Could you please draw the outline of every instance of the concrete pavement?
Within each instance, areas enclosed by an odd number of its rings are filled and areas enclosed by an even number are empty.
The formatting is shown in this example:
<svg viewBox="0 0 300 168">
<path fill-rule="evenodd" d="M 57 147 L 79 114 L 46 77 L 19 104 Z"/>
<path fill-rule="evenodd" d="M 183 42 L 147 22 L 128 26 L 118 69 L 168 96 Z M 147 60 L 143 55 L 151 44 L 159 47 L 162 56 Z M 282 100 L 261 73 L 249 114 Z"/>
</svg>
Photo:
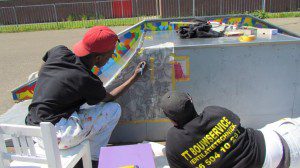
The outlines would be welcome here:
<svg viewBox="0 0 300 168">
<path fill-rule="evenodd" d="M 266 19 L 266 21 L 282 28 L 295 33 L 299 35 L 300 37 L 300 17 L 295 17 L 297 18 L 280 18 Z"/>
</svg>

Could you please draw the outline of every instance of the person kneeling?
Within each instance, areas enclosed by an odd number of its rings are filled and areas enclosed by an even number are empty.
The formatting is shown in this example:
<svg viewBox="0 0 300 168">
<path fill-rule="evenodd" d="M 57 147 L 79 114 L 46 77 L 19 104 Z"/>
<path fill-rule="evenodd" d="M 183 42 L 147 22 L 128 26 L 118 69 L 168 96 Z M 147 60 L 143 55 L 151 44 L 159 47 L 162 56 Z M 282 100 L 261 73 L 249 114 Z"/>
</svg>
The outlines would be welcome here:
<svg viewBox="0 0 300 168">
<path fill-rule="evenodd" d="M 225 108 L 217 106 L 208 106 L 198 115 L 194 107 L 191 97 L 186 93 L 171 91 L 163 95 L 161 106 L 164 113 L 171 121 L 175 125 L 168 130 L 166 144 L 166 154 L 168 162 L 171 168 L 192 168 L 196 167 L 201 168 L 211 167 L 216 168 L 222 167 L 223 168 L 257 168 L 261 167 L 266 168 L 284 168 L 289 167 L 300 168 L 300 117 L 294 119 L 286 118 L 267 125 L 261 129 L 257 130 L 250 128 L 245 128 L 241 126 L 240 119 L 235 113 Z"/>
</svg>

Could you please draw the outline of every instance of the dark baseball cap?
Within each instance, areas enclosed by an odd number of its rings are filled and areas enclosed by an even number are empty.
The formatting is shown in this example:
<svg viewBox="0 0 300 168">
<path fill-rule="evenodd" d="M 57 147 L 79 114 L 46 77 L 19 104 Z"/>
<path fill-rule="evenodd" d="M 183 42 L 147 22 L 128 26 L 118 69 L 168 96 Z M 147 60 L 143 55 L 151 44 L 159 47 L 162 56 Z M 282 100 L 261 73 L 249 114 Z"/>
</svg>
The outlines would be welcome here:
<svg viewBox="0 0 300 168">
<path fill-rule="evenodd" d="M 168 91 L 163 97 L 161 103 L 161 107 L 165 115 L 170 119 L 174 121 L 180 126 L 182 126 L 193 119 L 197 116 L 197 112 L 196 112 L 192 103 L 191 98 L 187 93 L 175 91 Z"/>
</svg>

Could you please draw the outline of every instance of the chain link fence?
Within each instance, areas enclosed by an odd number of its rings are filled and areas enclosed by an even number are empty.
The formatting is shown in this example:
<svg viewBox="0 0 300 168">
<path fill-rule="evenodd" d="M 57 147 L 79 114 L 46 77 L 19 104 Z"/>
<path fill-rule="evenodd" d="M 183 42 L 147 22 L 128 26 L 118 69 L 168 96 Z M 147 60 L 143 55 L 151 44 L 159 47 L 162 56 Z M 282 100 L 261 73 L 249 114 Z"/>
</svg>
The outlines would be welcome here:
<svg viewBox="0 0 300 168">
<path fill-rule="evenodd" d="M 116 1 L 98 1 L 88 2 L 66 3 L 45 4 L 41 5 L 20 6 L 8 7 L 4 7 L 0 8 L 0 25 L 23 24 L 35 23 L 58 22 L 70 21 L 89 20 L 111 19 L 113 18 L 129 18 L 133 17 L 154 16 L 158 16 L 158 6 L 157 0 L 120 0 Z"/>
<path fill-rule="evenodd" d="M 219 15 L 228 14 L 233 14 L 240 13 L 253 12 L 259 10 L 269 12 L 281 12 L 300 11 L 300 0 L 241 0 L 184 0 L 161 0 L 161 4 L 160 15 L 163 17 L 176 17 L 199 16 Z"/>
<path fill-rule="evenodd" d="M 106 1 L 76 2 L 77 3 L 60 3 L 36 5 L 24 6 L 2 7 L 0 9 L 0 25 L 13 25 L 37 23 L 41 23 L 74 21 L 93 20 L 97 21 L 105 19 L 120 18 L 127 18 L 164 17 L 162 18 L 175 17 L 202 16 L 225 14 L 243 13 L 247 11 L 252 12 L 258 10 L 264 10 L 268 12 L 275 12 L 300 11 L 300 0 L 222 0 L 108 0 Z"/>
</svg>

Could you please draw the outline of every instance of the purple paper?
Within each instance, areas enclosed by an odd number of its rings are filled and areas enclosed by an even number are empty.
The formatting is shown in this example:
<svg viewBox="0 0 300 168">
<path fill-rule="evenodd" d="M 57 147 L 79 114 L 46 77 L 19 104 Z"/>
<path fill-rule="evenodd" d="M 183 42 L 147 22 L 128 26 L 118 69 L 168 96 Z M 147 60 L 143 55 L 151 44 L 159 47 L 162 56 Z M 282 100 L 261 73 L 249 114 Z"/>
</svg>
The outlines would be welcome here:
<svg viewBox="0 0 300 168">
<path fill-rule="evenodd" d="M 99 162 L 98 168 L 118 168 L 120 167 L 134 165 L 139 167 L 140 168 L 155 168 L 154 158 L 152 150 L 150 144 L 138 144 L 134 145 L 115 146 L 109 147 L 102 147 L 100 151 Z"/>
</svg>

